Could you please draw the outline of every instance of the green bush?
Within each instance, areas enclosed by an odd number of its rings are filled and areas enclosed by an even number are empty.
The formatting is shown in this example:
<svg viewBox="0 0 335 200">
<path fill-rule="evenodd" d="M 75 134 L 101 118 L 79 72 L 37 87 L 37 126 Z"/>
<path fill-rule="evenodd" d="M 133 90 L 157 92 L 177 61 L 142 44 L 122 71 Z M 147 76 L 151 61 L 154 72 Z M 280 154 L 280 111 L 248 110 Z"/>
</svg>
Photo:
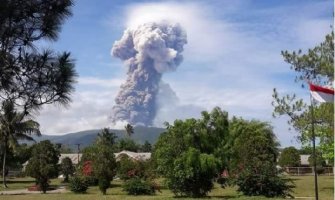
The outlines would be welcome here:
<svg viewBox="0 0 335 200">
<path fill-rule="evenodd" d="M 188 152 L 181 154 L 179 158 L 174 161 L 175 167 L 172 172 L 167 178 L 168 187 L 173 191 L 173 193 L 179 196 L 197 197 L 201 197 L 206 196 L 209 191 L 213 188 L 213 178 L 217 173 L 217 159 L 212 155 L 205 154 L 201 154 L 199 150 L 193 148 L 189 148 Z"/>
<path fill-rule="evenodd" d="M 75 193 L 85 193 L 88 188 L 88 186 L 84 178 L 79 177 L 75 176 L 70 179 L 69 186 L 70 190 Z"/>
<path fill-rule="evenodd" d="M 324 173 L 325 172 L 325 168 L 321 166 L 317 166 L 316 169 L 317 174 L 319 175 Z"/>
<path fill-rule="evenodd" d="M 245 195 L 251 196 L 255 196 L 262 195 L 268 197 L 276 197 L 280 196 L 285 198 L 286 197 L 292 197 L 290 193 L 292 192 L 292 188 L 294 187 L 291 180 L 272 174 L 272 175 L 264 173 L 262 174 L 257 174 L 252 172 L 248 170 L 244 170 L 239 174 L 237 179 L 236 180 L 236 184 L 238 187 L 238 191 L 243 193 Z"/>
<path fill-rule="evenodd" d="M 151 195 L 155 193 L 155 189 L 150 182 L 142 180 L 143 179 L 137 178 L 132 178 L 125 182 L 124 187 L 123 185 L 124 191 L 125 191 L 130 195 Z"/>
<path fill-rule="evenodd" d="M 102 193 L 104 195 L 106 194 L 106 190 L 110 187 L 110 182 L 109 180 L 105 178 L 101 178 L 100 180 L 99 178 L 99 189 Z"/>
</svg>

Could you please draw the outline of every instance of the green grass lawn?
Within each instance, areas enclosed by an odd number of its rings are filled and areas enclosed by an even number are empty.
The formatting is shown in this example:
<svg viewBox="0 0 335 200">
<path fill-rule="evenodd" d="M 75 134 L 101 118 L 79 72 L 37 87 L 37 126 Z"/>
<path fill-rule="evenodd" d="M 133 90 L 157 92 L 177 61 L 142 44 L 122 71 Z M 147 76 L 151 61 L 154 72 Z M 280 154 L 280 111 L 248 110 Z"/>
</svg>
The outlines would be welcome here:
<svg viewBox="0 0 335 200">
<path fill-rule="evenodd" d="M 41 200 L 45 199 L 50 200 L 96 200 L 105 199 L 112 200 L 123 199 L 127 200 L 148 199 L 175 199 L 173 193 L 164 188 L 159 192 L 152 196 L 129 196 L 121 189 L 122 181 L 113 181 L 112 186 L 107 192 L 106 196 L 101 195 L 97 187 L 90 187 L 87 192 L 87 194 L 74 194 L 70 192 L 63 194 L 39 194 L 17 195 L 1 195 L 0 200 Z M 215 185 L 215 187 L 209 194 L 210 199 L 223 199 L 246 200 L 263 200 L 267 199 L 278 200 L 282 198 L 280 198 L 251 197 L 244 196 L 236 192 L 236 188 L 229 187 L 224 189 L 220 188 L 219 185 Z M 314 193 L 314 189 L 313 176 L 295 176 L 291 177 L 296 185 L 293 196 L 297 197 L 313 197 Z M 321 200 L 334 200 L 334 176 L 319 176 L 319 196 Z M 23 189 L 34 184 L 34 179 L 30 178 L 18 178 L 16 179 L 9 179 L 8 190 Z M 61 181 L 58 179 L 53 179 L 50 185 L 60 185 Z M 179 199 L 190 199 L 188 198 L 176 198 Z M 0 190 L 5 191 L 2 187 Z M 312 198 L 305 198 L 310 199 Z"/>
</svg>

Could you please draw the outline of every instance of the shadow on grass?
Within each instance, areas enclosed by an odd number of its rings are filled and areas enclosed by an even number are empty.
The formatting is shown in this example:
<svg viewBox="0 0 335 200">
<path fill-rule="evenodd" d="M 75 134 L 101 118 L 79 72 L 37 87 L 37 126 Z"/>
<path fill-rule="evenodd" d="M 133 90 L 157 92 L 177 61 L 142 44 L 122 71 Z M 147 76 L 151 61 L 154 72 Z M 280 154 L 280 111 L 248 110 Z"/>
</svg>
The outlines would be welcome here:
<svg viewBox="0 0 335 200">
<path fill-rule="evenodd" d="M 233 199 L 241 197 L 237 195 L 214 195 L 209 197 L 212 197 L 210 198 L 224 199 Z"/>
<path fill-rule="evenodd" d="M 7 183 L 10 184 L 17 184 L 28 183 L 26 184 L 31 183 L 35 183 L 35 181 L 33 180 L 7 180 Z"/>
<path fill-rule="evenodd" d="M 207 196 L 195 198 L 193 199 L 210 199 L 214 198 L 219 199 L 233 199 L 241 197 L 238 195 L 210 195 L 212 196 Z M 190 198 L 192 197 L 184 196 L 174 196 L 171 198 L 177 199 L 181 199 Z"/>
<path fill-rule="evenodd" d="M 122 187 L 123 184 L 121 183 L 113 183 L 113 181 L 110 185 L 110 188 L 121 187 Z"/>
</svg>

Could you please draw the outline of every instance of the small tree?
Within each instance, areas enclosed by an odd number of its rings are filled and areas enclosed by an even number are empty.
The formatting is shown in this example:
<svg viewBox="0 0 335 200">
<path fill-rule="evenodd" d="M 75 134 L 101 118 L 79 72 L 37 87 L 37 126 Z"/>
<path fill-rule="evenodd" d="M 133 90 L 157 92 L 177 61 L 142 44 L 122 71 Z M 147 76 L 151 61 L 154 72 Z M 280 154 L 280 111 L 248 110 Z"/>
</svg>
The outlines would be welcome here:
<svg viewBox="0 0 335 200">
<path fill-rule="evenodd" d="M 294 147 L 286 147 L 288 148 L 284 148 L 279 158 L 279 160 L 278 162 L 280 166 L 285 167 L 295 167 L 300 166 L 300 155 L 298 150 Z"/>
<path fill-rule="evenodd" d="M 115 133 L 111 132 L 110 132 L 109 128 L 103 128 L 99 134 L 98 132 L 98 136 L 96 142 L 98 144 L 108 145 L 111 146 L 115 145 L 117 137 Z"/>
<path fill-rule="evenodd" d="M 213 155 L 201 154 L 200 151 L 193 148 L 189 148 L 189 150 L 181 155 L 180 157 L 175 160 L 175 166 L 172 172 L 168 178 L 168 185 L 174 193 L 179 196 L 202 197 L 206 195 L 213 187 L 213 178 L 217 174 L 218 164 L 217 160 L 215 159 Z"/>
<path fill-rule="evenodd" d="M 322 174 L 324 171 L 324 167 L 326 166 L 326 162 L 324 158 L 322 157 L 322 153 L 318 152 L 316 152 L 316 171 L 318 174 Z M 314 159 L 313 155 L 310 155 L 308 159 L 309 165 L 314 168 Z"/>
<path fill-rule="evenodd" d="M 92 178 L 98 179 L 99 187 L 100 191 L 104 194 L 106 194 L 106 191 L 110 185 L 110 180 L 111 182 L 116 173 L 116 162 L 114 154 L 114 143 L 115 135 L 107 130 L 109 129 L 103 129 L 101 133 L 99 133 L 98 138 L 95 143 L 95 144 L 91 146 L 84 149 L 82 159 L 83 164 L 84 162 L 83 173 Z"/>
<path fill-rule="evenodd" d="M 161 134 L 155 146 L 153 154 L 153 158 L 157 167 L 156 168 L 158 173 L 166 177 L 168 183 L 168 187 L 178 196 L 187 196 L 198 197 L 205 196 L 213 187 L 213 181 L 217 178 L 218 174 L 225 166 L 226 155 L 223 148 L 228 140 L 229 133 L 228 124 L 228 113 L 223 111 L 219 108 L 214 108 L 210 113 L 203 111 L 201 119 L 196 119 L 176 120 L 173 125 L 166 124 L 167 128 L 166 132 Z"/>
<path fill-rule="evenodd" d="M 125 180 L 127 180 L 133 178 L 138 178 L 146 180 L 147 179 L 152 179 L 155 177 L 154 166 L 154 165 L 151 159 L 149 160 L 134 160 L 130 158 L 126 155 L 121 155 L 120 159 L 117 163 L 117 175 L 120 179 Z"/>
<path fill-rule="evenodd" d="M 96 147 L 97 149 L 97 153 L 94 158 L 93 163 L 93 172 L 95 177 L 98 178 L 99 182 L 99 188 L 102 193 L 102 194 L 106 195 L 106 190 L 108 189 L 110 185 L 110 181 L 112 181 L 116 173 L 116 161 L 114 156 L 113 149 L 109 146 L 104 145 L 100 145 Z"/>
<path fill-rule="evenodd" d="M 152 150 L 152 145 L 146 140 L 144 144 L 143 144 L 141 148 L 142 152 L 151 152 Z"/>
<path fill-rule="evenodd" d="M 128 136 L 129 137 L 131 137 L 132 134 L 134 134 L 134 129 L 132 125 L 128 123 L 125 127 L 126 133 Z"/>
<path fill-rule="evenodd" d="M 64 177 L 64 181 L 66 184 L 69 180 L 69 175 L 73 175 L 75 169 L 74 168 L 72 161 L 69 157 L 66 157 L 62 159 L 61 164 L 61 172 L 63 173 Z"/>
<path fill-rule="evenodd" d="M 138 144 L 135 143 L 135 141 L 129 138 L 126 138 L 119 140 L 118 145 L 118 150 L 120 151 L 124 150 L 136 152 L 140 149 Z"/>
<path fill-rule="evenodd" d="M 270 125 L 266 123 L 258 121 L 248 121 L 241 119 L 233 118 L 230 125 L 230 132 L 232 140 L 233 140 L 230 147 L 230 164 L 229 168 L 231 177 L 237 186 L 239 191 L 246 195 L 263 195 L 269 197 L 281 196 L 283 197 L 290 196 L 291 189 L 293 186 L 288 179 L 283 178 L 279 176 L 276 167 L 276 160 L 278 153 L 278 144 L 276 141 L 275 136 Z"/>
<path fill-rule="evenodd" d="M 136 163 L 126 155 L 121 155 L 119 161 L 117 163 L 117 175 L 120 179 L 125 180 L 126 180 L 130 179 L 132 174 L 129 173 L 136 168 Z"/>
<path fill-rule="evenodd" d="M 19 112 L 15 109 L 14 103 L 10 101 L 3 101 L 1 105 L 0 112 L 0 141 L 2 158 L 2 168 L 3 184 L 5 188 L 7 187 L 6 182 L 6 170 L 7 172 L 6 162 L 7 154 L 8 150 L 16 148 L 19 144 L 18 140 L 25 140 L 34 141 L 32 135 L 40 136 L 41 134 L 39 128 L 39 124 L 31 119 L 25 119 L 25 113 Z"/>
<path fill-rule="evenodd" d="M 43 192 L 44 193 L 45 193 L 49 185 L 48 184 L 49 179 L 52 178 L 57 177 L 58 173 L 58 162 L 60 154 L 59 152 L 49 140 L 44 140 L 46 141 L 42 141 L 39 143 L 34 145 L 32 152 L 32 156 L 29 160 L 29 162 L 26 168 L 26 173 L 30 176 L 35 178 L 36 182 Z"/>
</svg>

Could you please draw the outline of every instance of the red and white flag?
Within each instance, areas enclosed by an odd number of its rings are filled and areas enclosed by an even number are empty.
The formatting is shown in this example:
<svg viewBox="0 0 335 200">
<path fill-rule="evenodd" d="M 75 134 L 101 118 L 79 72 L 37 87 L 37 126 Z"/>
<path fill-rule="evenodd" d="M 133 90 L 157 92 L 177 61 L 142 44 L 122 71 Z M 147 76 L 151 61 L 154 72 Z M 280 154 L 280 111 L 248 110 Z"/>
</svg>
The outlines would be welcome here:
<svg viewBox="0 0 335 200">
<path fill-rule="evenodd" d="M 314 99 L 320 102 L 334 102 L 334 90 L 332 89 L 322 87 L 309 83 L 310 89 L 311 94 Z"/>
</svg>

